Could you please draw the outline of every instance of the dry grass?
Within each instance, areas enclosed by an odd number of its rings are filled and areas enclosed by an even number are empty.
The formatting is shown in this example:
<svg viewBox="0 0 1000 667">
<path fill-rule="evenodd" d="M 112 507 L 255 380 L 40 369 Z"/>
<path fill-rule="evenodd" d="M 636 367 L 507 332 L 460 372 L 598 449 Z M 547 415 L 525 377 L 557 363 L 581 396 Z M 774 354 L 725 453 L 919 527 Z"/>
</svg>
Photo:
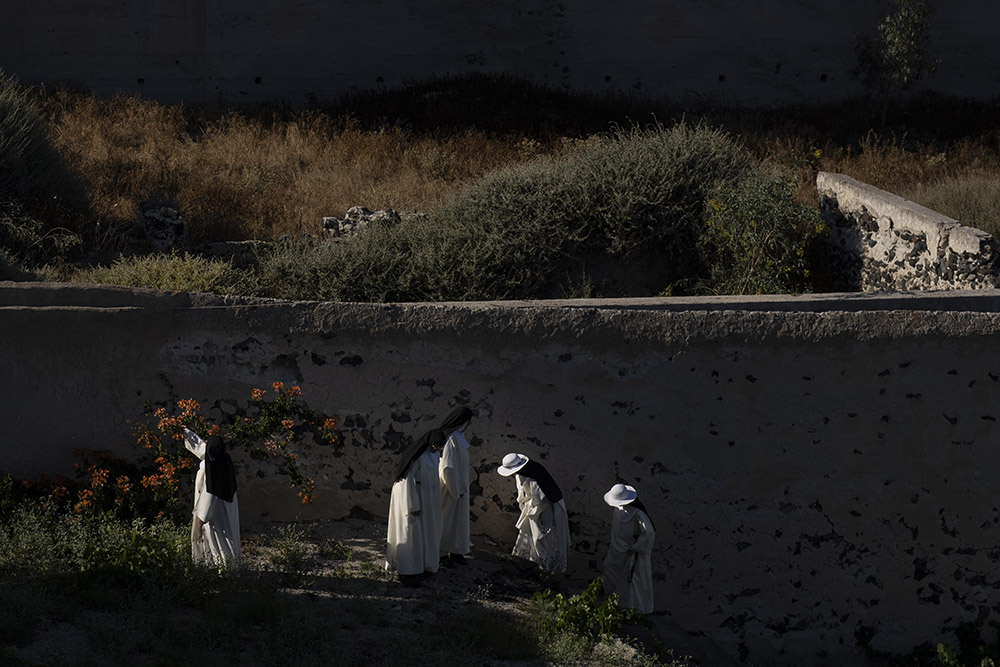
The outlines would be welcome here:
<svg viewBox="0 0 1000 667">
<path fill-rule="evenodd" d="M 371 208 L 428 209 L 462 185 L 491 170 L 520 158 L 525 153 L 523 137 L 496 137 L 472 128 L 439 136 L 394 127 L 366 130 L 350 117 L 334 117 L 315 111 L 287 112 L 254 108 L 253 114 L 231 111 L 213 119 L 213 110 L 163 105 L 133 97 L 104 98 L 58 93 L 44 100 L 51 121 L 54 143 L 76 169 L 87 188 L 94 215 L 107 224 L 134 220 L 140 202 L 151 198 L 175 201 L 189 220 L 193 241 L 204 241 L 275 237 L 282 234 L 315 233 L 322 215 L 342 215 L 350 207 L 361 203 Z"/>
<path fill-rule="evenodd" d="M 607 130 L 614 124 L 703 120 L 730 133 L 756 155 L 793 171 L 800 201 L 815 204 L 815 171 L 842 172 L 889 191 L 918 196 L 942 183 L 999 181 L 1000 145 L 999 102 L 974 103 L 947 99 L 920 99 L 893 109 L 888 130 L 872 132 L 875 118 L 863 99 L 831 105 L 770 110 L 736 109 L 681 109 L 664 102 L 626 98 L 596 98 L 552 90 L 504 77 L 459 77 L 419 83 L 405 89 L 369 93 L 302 110 L 277 106 L 219 107 L 168 106 L 134 97 L 103 98 L 64 90 L 36 94 L 55 143 L 88 191 L 92 219 L 103 224 L 133 221 L 141 200 L 172 199 L 189 218 L 193 242 L 268 237 L 315 232 L 323 215 L 341 215 L 352 206 L 429 210 L 460 189 L 496 168 L 561 151 L 564 146 Z"/>
</svg>

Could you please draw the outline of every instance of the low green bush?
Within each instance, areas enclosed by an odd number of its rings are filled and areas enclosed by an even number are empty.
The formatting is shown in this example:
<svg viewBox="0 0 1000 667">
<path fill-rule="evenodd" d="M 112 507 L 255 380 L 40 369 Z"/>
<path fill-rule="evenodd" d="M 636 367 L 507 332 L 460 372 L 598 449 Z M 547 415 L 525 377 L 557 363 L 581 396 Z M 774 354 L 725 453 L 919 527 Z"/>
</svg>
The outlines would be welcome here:
<svg viewBox="0 0 1000 667">
<path fill-rule="evenodd" d="M 306 532 L 295 523 L 286 525 L 279 529 L 277 535 L 273 539 L 272 544 L 276 551 L 270 558 L 271 563 L 279 567 L 288 575 L 298 575 L 303 571 L 308 555 L 306 544 Z"/>
<path fill-rule="evenodd" d="M 167 520 L 147 521 L 139 519 L 129 522 L 119 520 L 109 514 L 78 515 L 61 509 L 54 503 L 22 503 L 0 526 L 0 571 L 30 578 L 44 577 L 49 581 L 60 580 L 64 585 L 87 588 L 112 583 L 143 588 L 163 585 L 173 590 L 180 600 L 199 595 L 197 585 L 205 581 L 204 568 L 192 563 L 190 548 L 190 528 Z M 177 581 L 190 581 L 191 588 L 179 587 Z"/>
<path fill-rule="evenodd" d="M 187 253 L 181 254 L 172 253 L 168 255 L 153 255 L 137 257 L 121 257 L 109 266 L 92 268 L 79 271 L 72 277 L 74 281 L 160 289 L 235 295 L 252 295 L 258 292 L 257 281 L 252 273 L 236 268 L 229 261 L 213 260 Z"/>
<path fill-rule="evenodd" d="M 803 205 L 795 200 L 795 183 L 777 171 L 759 168 L 738 181 L 720 184 L 712 195 L 707 205 L 705 225 L 699 239 L 699 246 L 710 273 L 701 285 L 706 291 L 722 294 L 754 294 L 800 292 L 809 290 L 811 283 L 811 259 L 825 228 L 818 210 Z"/>
<path fill-rule="evenodd" d="M 604 596 L 602 580 L 598 579 L 590 583 L 581 593 L 569 596 L 546 589 L 535 594 L 532 598 L 531 614 L 537 629 L 539 647 L 549 664 L 588 664 L 608 666 L 690 667 L 690 657 L 677 656 L 657 643 L 650 652 L 644 649 L 637 640 L 629 636 L 629 626 L 650 629 L 653 624 L 640 611 L 619 606 L 618 595 Z"/>
<path fill-rule="evenodd" d="M 537 616 L 543 628 L 551 632 L 570 631 L 589 640 L 594 641 L 605 635 L 622 635 L 626 625 L 636 625 L 649 627 L 650 623 L 640 611 L 619 606 L 617 595 L 603 596 L 602 579 L 597 579 L 592 582 L 579 594 L 567 597 L 548 589 L 535 594 L 533 598 Z"/>
<path fill-rule="evenodd" d="M 658 294 L 666 285 L 720 289 L 727 287 L 720 279 L 739 260 L 734 253 L 750 249 L 755 237 L 736 228 L 766 227 L 781 233 L 765 239 L 767 255 L 775 261 L 758 262 L 752 273 L 755 290 L 780 291 L 806 288 L 806 261 L 797 254 L 816 233 L 818 213 L 794 203 L 786 178 L 755 163 L 735 141 L 716 129 L 682 122 L 672 127 L 622 128 L 577 144 L 558 157 L 545 157 L 499 170 L 466 187 L 425 217 L 414 217 L 394 227 L 374 224 L 349 241 L 330 244 L 289 242 L 277 245 L 260 267 L 262 280 L 276 297 L 353 301 L 424 301 L 638 295 Z M 718 230 L 730 229 L 730 246 L 719 233 L 704 243 L 707 220 Z M 726 214 L 706 212 L 706 201 L 726 197 Z"/>
</svg>

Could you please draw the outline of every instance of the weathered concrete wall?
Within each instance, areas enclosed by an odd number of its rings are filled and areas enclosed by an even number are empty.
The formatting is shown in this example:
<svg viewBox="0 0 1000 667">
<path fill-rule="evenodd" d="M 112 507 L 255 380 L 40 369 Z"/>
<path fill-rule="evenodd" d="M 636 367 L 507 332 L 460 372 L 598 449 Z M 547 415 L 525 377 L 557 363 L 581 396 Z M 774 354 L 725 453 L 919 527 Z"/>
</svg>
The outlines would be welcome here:
<svg viewBox="0 0 1000 667">
<path fill-rule="evenodd" d="M 853 42 L 857 32 L 872 32 L 886 3 L 852 0 L 834 3 L 816 0 L 643 0 L 612 6 L 602 0 L 542 3 L 519 0 L 342 0 L 334 3 L 317 0 L 146 0 L 46 0 L 6 0 L 0 4 L 0 68 L 29 82 L 66 80 L 99 92 L 134 91 L 165 101 L 263 100 L 281 98 L 298 105 L 313 95 L 322 98 L 451 73 L 506 72 L 553 85 L 592 91 L 624 91 L 678 99 L 752 103 L 792 102 L 838 98 L 859 90 L 847 74 L 854 61 Z M 932 25 L 933 50 L 942 61 L 929 86 L 938 92 L 977 97 L 994 97 L 1000 82 L 1000 53 L 994 46 L 993 4 L 974 0 L 939 1 Z"/>
<path fill-rule="evenodd" d="M 858 642 L 903 651 L 962 621 L 999 611 L 996 537 L 999 525 L 996 393 L 1000 382 L 1000 294 L 981 292 L 800 297 L 381 305 L 237 300 L 146 291 L 0 283 L 0 416 L 4 425 L 0 467 L 15 475 L 68 471 L 74 446 L 102 446 L 130 454 L 128 421 L 140 415 L 144 402 L 191 396 L 210 404 L 216 397 L 240 397 L 276 379 L 301 385 L 310 404 L 345 417 L 342 447 L 313 447 L 303 461 L 318 483 L 317 502 L 304 508 L 282 481 L 244 461 L 240 494 L 244 520 L 345 515 L 357 507 L 384 518 L 396 451 L 403 442 L 463 402 L 473 408 L 474 531 L 510 544 L 515 516 L 513 485 L 493 472 L 506 451 L 520 451 L 544 460 L 565 491 L 574 537 L 571 564 L 578 572 L 595 571 L 606 549 L 610 513 L 600 496 L 620 478 L 638 486 L 659 530 L 654 558 L 657 607 L 704 646 L 736 663 L 834 665 L 863 663 Z"/>
<path fill-rule="evenodd" d="M 962 226 L 958 221 L 892 194 L 843 175 L 820 172 L 816 178 L 822 213 L 830 228 L 830 255 L 837 288 L 846 291 L 916 290 L 933 289 L 994 289 L 1000 282 L 1000 260 L 995 241 L 991 235 L 978 229 Z"/>
</svg>

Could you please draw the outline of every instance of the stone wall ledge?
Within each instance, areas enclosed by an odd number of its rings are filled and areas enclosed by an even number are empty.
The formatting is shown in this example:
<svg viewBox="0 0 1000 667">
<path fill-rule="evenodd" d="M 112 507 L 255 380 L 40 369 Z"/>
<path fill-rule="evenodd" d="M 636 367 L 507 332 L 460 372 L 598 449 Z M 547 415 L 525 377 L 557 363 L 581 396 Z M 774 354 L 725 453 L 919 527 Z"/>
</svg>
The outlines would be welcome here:
<svg viewBox="0 0 1000 667">
<path fill-rule="evenodd" d="M 937 248 L 942 241 L 946 247 L 958 253 L 979 253 L 983 242 L 993 237 L 979 229 L 963 226 L 956 220 L 906 199 L 857 180 L 849 176 L 824 172 L 817 174 L 817 189 L 821 197 L 826 196 L 835 198 L 842 212 L 856 212 L 866 209 L 879 223 L 880 228 L 898 229 L 926 236 L 928 248 Z"/>
<path fill-rule="evenodd" d="M 311 308 L 318 304 L 344 309 L 396 310 L 403 308 L 482 310 L 565 309 L 683 312 L 702 311 L 848 312 L 897 310 L 904 311 L 938 311 L 1000 313 L 1000 290 L 931 290 L 904 292 L 840 292 L 787 295 L 655 297 L 447 302 L 371 303 L 297 301 L 279 299 L 244 297 L 92 284 L 0 281 L 0 308 L 78 307 L 83 308 L 135 308 L 159 310 L 230 307 L 287 307 L 294 304 Z"/>
</svg>

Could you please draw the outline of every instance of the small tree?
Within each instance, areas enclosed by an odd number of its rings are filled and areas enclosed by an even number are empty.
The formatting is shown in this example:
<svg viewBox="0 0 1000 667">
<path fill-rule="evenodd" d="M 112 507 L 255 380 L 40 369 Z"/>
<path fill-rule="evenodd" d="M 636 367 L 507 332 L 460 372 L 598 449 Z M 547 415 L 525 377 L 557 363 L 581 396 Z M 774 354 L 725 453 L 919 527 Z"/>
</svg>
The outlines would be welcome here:
<svg viewBox="0 0 1000 667">
<path fill-rule="evenodd" d="M 882 100 L 881 125 L 885 126 L 888 107 L 892 98 L 909 89 L 913 83 L 925 76 L 932 77 L 939 62 L 930 56 L 930 19 L 934 11 L 930 0 L 890 0 L 890 9 L 877 26 L 877 35 L 865 34 L 858 35 L 855 46 L 856 66 L 851 72 L 852 77 L 860 79 L 865 86 Z"/>
</svg>

